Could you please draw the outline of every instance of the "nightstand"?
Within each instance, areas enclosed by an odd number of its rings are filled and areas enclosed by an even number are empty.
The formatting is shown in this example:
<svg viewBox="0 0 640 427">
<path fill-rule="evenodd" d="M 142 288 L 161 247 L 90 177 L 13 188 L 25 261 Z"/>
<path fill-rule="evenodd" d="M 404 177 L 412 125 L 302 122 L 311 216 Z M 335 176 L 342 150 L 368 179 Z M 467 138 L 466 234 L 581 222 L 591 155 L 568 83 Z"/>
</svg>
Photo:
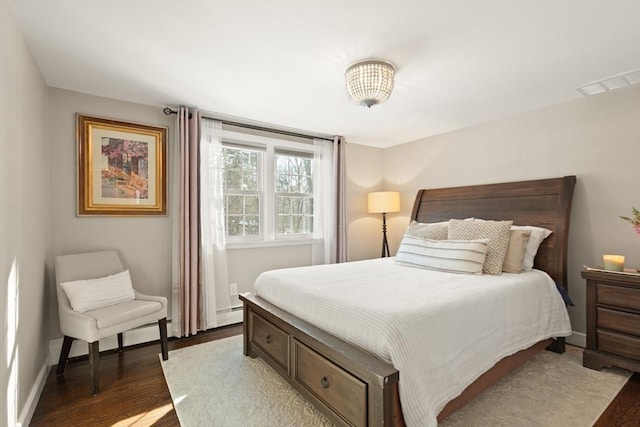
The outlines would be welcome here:
<svg viewBox="0 0 640 427">
<path fill-rule="evenodd" d="M 587 347 L 583 353 L 583 366 L 598 370 L 605 366 L 616 366 L 635 371 L 640 373 L 640 275 L 624 274 L 603 271 L 583 270 L 581 274 L 586 281 L 587 291 Z"/>
</svg>

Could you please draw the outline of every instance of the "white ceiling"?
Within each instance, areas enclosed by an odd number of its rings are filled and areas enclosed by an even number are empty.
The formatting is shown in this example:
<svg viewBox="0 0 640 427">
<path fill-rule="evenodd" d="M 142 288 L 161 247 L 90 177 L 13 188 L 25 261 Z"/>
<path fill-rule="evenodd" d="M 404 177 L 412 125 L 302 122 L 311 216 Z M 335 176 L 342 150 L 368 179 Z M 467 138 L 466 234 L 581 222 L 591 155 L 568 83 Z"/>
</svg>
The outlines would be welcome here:
<svg viewBox="0 0 640 427">
<path fill-rule="evenodd" d="M 378 147 L 386 147 L 496 119 L 580 96 L 574 87 L 640 68 L 640 1 L 316 1 L 24 0 L 9 0 L 11 6 L 48 85 L 85 93 L 158 106 L 191 105 L 211 113 L 313 132 L 344 135 L 348 141 Z M 395 88 L 388 102 L 367 109 L 351 102 L 345 92 L 343 73 L 348 64 L 364 58 L 382 58 L 397 65 Z"/>
</svg>

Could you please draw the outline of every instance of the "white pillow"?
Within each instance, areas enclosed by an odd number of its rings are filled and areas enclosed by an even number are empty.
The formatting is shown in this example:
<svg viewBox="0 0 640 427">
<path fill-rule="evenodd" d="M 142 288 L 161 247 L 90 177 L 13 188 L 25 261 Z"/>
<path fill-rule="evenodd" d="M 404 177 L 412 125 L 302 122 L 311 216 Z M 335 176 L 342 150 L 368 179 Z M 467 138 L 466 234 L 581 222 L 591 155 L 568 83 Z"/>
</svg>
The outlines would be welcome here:
<svg viewBox="0 0 640 427">
<path fill-rule="evenodd" d="M 128 269 L 123 272 L 101 278 L 73 281 L 60 283 L 60 285 L 67 296 L 74 311 L 82 313 L 92 310 L 121 303 L 135 299 L 135 294 Z"/>
<path fill-rule="evenodd" d="M 531 271 L 533 267 L 535 257 L 539 247 L 543 240 L 553 233 L 552 231 L 544 228 L 532 226 L 520 226 L 514 225 L 511 229 L 520 230 L 530 230 L 531 234 L 526 248 L 525 257 L 523 263 L 523 271 Z"/>
<path fill-rule="evenodd" d="M 409 266 L 448 272 L 472 274 L 481 274 L 485 260 L 488 248 L 489 239 L 483 239 L 467 241 L 459 240 L 437 240 L 423 239 L 405 235 L 401 243 L 396 256 L 396 263 Z"/>
</svg>

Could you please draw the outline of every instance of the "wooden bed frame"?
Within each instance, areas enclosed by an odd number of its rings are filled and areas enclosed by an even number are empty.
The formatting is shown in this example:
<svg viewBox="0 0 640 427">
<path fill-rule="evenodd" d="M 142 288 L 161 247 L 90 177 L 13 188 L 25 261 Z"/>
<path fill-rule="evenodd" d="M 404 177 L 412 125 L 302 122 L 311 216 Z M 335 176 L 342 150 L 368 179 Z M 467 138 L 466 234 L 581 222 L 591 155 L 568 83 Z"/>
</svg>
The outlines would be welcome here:
<svg viewBox="0 0 640 427">
<path fill-rule="evenodd" d="M 404 426 L 398 389 L 399 373 L 393 366 L 384 362 L 367 352 L 323 331 L 252 294 L 244 294 L 239 297 L 244 303 L 244 354 L 253 357 L 261 357 L 308 399 L 336 425 Z M 434 222 L 472 217 L 499 220 L 513 220 L 514 224 L 539 226 L 552 230 L 552 234 L 540 246 L 534 264 L 535 268 L 545 271 L 559 284 L 567 289 L 567 251 L 570 214 L 575 175 L 561 178 L 451 188 L 419 190 L 417 195 L 410 219 L 422 222 Z M 465 389 L 461 395 L 448 403 L 438 416 L 439 422 L 544 348 L 562 353 L 564 349 L 564 338 L 544 340 L 502 360 Z"/>
</svg>

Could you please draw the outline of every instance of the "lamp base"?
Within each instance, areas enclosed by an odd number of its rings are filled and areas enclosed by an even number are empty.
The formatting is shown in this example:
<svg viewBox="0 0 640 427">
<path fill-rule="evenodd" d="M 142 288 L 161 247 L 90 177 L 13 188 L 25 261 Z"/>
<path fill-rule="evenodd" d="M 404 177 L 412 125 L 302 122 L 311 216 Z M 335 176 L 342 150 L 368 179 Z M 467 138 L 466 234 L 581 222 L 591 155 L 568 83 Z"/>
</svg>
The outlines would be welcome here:
<svg viewBox="0 0 640 427">
<path fill-rule="evenodd" d="M 383 227 L 382 225 L 383 235 L 382 248 L 381 257 L 389 257 L 390 255 L 386 231 L 387 231 L 386 226 L 386 213 L 383 213 Z"/>
</svg>

